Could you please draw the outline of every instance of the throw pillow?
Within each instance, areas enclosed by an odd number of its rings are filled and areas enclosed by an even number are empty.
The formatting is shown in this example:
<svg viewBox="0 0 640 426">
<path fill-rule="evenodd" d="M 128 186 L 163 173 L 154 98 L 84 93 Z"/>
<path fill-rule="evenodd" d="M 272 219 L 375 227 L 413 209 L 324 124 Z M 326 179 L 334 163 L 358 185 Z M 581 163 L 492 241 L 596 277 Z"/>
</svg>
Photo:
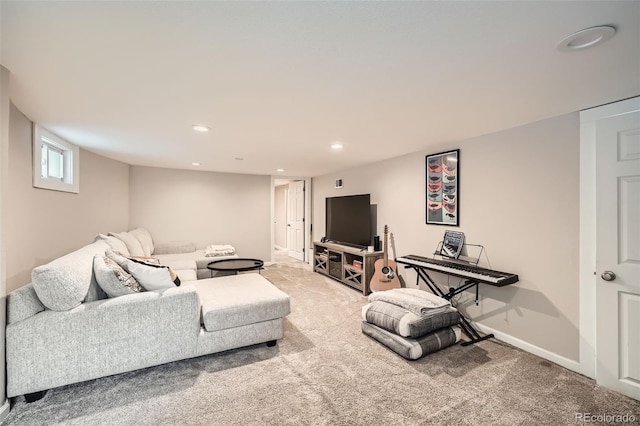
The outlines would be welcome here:
<svg viewBox="0 0 640 426">
<path fill-rule="evenodd" d="M 109 249 L 105 251 L 105 256 L 112 260 L 116 263 L 122 268 L 126 271 L 128 272 L 127 268 L 127 264 L 128 258 L 124 256 L 120 253 L 111 249 Z"/>
<path fill-rule="evenodd" d="M 128 259 L 127 264 L 127 269 L 146 290 L 157 290 L 169 288 L 180 285 L 180 280 L 176 277 L 174 281 L 169 267 L 150 263 L 134 259 Z"/>
<path fill-rule="evenodd" d="M 133 235 L 140 243 L 142 247 L 145 256 L 151 256 L 154 250 L 153 241 L 151 236 L 149 232 L 145 229 L 140 227 L 133 230 L 129 231 L 129 234 Z"/>
<path fill-rule="evenodd" d="M 48 264 L 39 266 L 33 269 L 31 275 L 32 283 L 38 297 L 44 306 L 52 310 L 61 311 L 73 309 L 84 301 L 97 300 L 98 292 L 91 289 L 97 289 L 98 285 L 95 281 L 92 264 L 94 255 L 103 253 L 110 247 L 103 241 L 98 241 L 52 261 Z"/>
<path fill-rule="evenodd" d="M 127 247 L 128 251 L 131 256 L 145 256 L 144 251 L 140 243 L 132 234 L 125 232 L 119 233 L 109 233 L 109 235 L 117 238 L 124 242 Z"/>
<path fill-rule="evenodd" d="M 112 250 L 122 253 L 125 255 L 129 255 L 128 249 L 125 243 L 121 240 L 116 237 L 102 234 L 99 234 L 94 241 L 102 240 L 106 242 Z"/>
<path fill-rule="evenodd" d="M 139 292 L 144 290 L 132 275 L 127 272 L 114 261 L 107 256 L 98 254 L 94 258 L 93 268 L 97 281 L 99 285 L 109 297 L 116 297 Z"/>
</svg>

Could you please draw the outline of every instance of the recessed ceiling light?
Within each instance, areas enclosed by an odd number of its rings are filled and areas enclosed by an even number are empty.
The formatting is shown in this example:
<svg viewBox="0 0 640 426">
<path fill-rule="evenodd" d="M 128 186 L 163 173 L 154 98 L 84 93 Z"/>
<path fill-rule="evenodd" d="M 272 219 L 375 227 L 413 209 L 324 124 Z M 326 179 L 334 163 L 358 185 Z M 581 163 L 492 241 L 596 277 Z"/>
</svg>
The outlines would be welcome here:
<svg viewBox="0 0 640 426">
<path fill-rule="evenodd" d="M 241 157 L 235 157 L 234 159 L 237 161 L 242 161 L 245 159 Z"/>
<path fill-rule="evenodd" d="M 279 168 L 275 171 L 280 172 L 284 172 L 285 170 L 281 168 Z"/>
<path fill-rule="evenodd" d="M 201 125 L 194 125 L 192 126 L 193 130 L 200 132 L 207 132 L 210 130 L 209 127 Z"/>
<path fill-rule="evenodd" d="M 341 143 L 337 142 L 336 142 L 332 144 L 331 145 L 331 149 L 335 150 L 339 150 L 343 148 L 343 145 Z"/>
<path fill-rule="evenodd" d="M 202 164 L 198 162 L 192 162 L 191 164 L 194 166 L 199 166 Z"/>
<path fill-rule="evenodd" d="M 584 49 L 601 43 L 613 37 L 616 31 L 615 27 L 611 26 L 598 26 L 585 29 L 574 33 L 565 38 L 558 43 L 557 49 L 561 51 L 572 51 Z"/>
</svg>

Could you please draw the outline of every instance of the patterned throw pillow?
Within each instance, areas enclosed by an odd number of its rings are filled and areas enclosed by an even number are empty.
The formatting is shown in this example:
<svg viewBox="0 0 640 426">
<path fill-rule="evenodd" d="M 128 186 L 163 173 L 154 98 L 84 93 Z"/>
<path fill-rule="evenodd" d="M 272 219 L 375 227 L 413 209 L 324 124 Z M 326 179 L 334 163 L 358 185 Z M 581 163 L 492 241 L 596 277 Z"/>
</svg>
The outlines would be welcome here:
<svg viewBox="0 0 640 426">
<path fill-rule="evenodd" d="M 107 256 L 98 254 L 94 258 L 94 271 L 96 279 L 99 285 L 109 297 L 115 297 L 144 291 L 144 289 L 132 275 L 126 271 L 113 260 Z"/>
<path fill-rule="evenodd" d="M 127 257 L 126 257 L 121 253 L 117 251 L 111 249 L 107 249 L 105 253 L 105 256 L 110 259 L 116 263 L 123 269 L 128 272 L 127 267 Z"/>
</svg>

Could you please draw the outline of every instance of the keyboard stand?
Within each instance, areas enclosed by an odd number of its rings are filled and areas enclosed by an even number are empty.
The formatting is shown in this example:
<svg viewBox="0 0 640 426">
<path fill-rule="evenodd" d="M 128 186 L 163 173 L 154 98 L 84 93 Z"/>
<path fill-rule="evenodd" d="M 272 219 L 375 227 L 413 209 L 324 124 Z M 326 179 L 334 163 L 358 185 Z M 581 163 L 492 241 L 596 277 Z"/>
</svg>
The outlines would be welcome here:
<svg viewBox="0 0 640 426">
<path fill-rule="evenodd" d="M 475 304 L 479 305 L 479 281 L 471 279 L 465 280 L 463 284 L 457 287 L 449 287 L 448 292 L 444 292 L 429 275 L 426 268 L 416 265 L 405 265 L 405 269 L 410 268 L 415 270 L 417 274 L 416 286 L 418 287 L 421 279 L 432 293 L 449 301 L 450 301 L 457 295 L 475 286 Z M 467 318 L 458 310 L 461 321 L 460 326 L 464 334 L 471 340 L 462 342 L 460 346 L 466 346 L 495 337 L 493 334 L 482 336 L 478 333 Z M 467 254 L 470 247 L 473 250 L 479 250 L 478 254 L 471 257 L 461 255 L 457 262 L 464 264 L 477 266 L 484 251 L 484 247 L 480 245 L 464 244 L 463 253 Z M 441 249 L 443 242 L 440 241 L 433 256 L 440 256 Z"/>
<path fill-rule="evenodd" d="M 432 293 L 445 299 L 450 301 L 454 296 L 476 285 L 476 301 L 478 298 L 478 282 L 473 280 L 466 280 L 464 284 L 458 287 L 450 287 L 448 292 L 445 293 L 433 280 L 423 267 L 406 265 L 405 268 L 411 268 L 415 270 L 417 274 L 417 278 L 416 285 L 418 285 L 421 279 L 426 285 Z M 462 342 L 461 345 L 465 346 L 479 342 L 496 336 L 492 334 L 482 336 L 478 333 L 465 316 L 458 310 L 461 321 L 460 326 L 465 335 L 471 340 Z"/>
</svg>

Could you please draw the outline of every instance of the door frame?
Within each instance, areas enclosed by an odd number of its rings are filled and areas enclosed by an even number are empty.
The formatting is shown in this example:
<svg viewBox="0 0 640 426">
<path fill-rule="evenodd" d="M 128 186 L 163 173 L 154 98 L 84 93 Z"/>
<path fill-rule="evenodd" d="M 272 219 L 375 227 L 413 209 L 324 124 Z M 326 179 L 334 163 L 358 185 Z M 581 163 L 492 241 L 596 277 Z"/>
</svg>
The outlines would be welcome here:
<svg viewBox="0 0 640 426">
<path fill-rule="evenodd" d="M 305 181 L 305 186 L 304 233 L 305 237 L 304 250 L 304 262 L 309 264 L 313 261 L 310 255 L 311 249 L 311 209 L 312 205 L 311 182 L 312 178 L 308 177 L 282 176 L 277 176 L 271 175 L 271 185 L 270 196 L 271 210 L 270 215 L 271 255 L 270 263 L 275 263 L 275 231 L 273 226 L 275 219 L 275 184 L 276 180 Z"/>
<path fill-rule="evenodd" d="M 595 174 L 596 164 L 596 122 L 605 118 L 630 112 L 635 109 L 640 111 L 640 96 L 585 110 L 580 112 L 580 195 L 579 234 L 580 238 L 579 269 L 579 361 L 581 374 L 596 380 L 596 357 L 597 351 L 596 328 L 596 286 L 597 282 L 596 267 L 596 178 Z"/>
</svg>

